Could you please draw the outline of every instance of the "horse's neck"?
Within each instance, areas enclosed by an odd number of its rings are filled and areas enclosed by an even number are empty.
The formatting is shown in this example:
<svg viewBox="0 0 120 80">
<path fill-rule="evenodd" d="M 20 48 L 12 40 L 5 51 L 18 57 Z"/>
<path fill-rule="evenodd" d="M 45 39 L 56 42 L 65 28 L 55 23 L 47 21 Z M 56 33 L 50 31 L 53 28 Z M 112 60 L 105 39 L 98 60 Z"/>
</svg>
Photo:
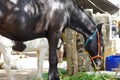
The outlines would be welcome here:
<svg viewBox="0 0 120 80">
<path fill-rule="evenodd" d="M 85 39 L 85 40 L 89 38 L 94 32 L 96 30 L 96 26 L 93 20 L 91 19 L 90 18 L 81 8 L 77 7 L 73 8 L 73 9 L 71 13 L 72 17 L 71 25 L 75 27 L 72 27 L 73 29 L 81 33 L 82 35 L 83 33 L 83 35 Z"/>
<path fill-rule="evenodd" d="M 92 23 L 87 26 L 86 24 L 85 28 L 86 26 L 86 30 L 83 31 L 85 32 L 81 32 L 85 35 L 83 35 L 85 39 L 87 39 L 92 35 L 93 35 L 96 29 L 95 25 L 93 25 Z"/>
</svg>

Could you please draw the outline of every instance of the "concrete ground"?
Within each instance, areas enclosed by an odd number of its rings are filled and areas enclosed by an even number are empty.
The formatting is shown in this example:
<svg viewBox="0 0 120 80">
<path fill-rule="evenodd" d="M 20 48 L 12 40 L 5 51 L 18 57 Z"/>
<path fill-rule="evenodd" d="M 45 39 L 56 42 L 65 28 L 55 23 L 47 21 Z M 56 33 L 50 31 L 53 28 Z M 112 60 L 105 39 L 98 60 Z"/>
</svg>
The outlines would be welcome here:
<svg viewBox="0 0 120 80">
<path fill-rule="evenodd" d="M 37 77 L 36 76 L 37 70 L 35 69 L 28 69 L 24 70 L 12 70 L 13 73 L 15 78 L 17 79 L 15 80 L 35 80 L 33 79 Z M 1 69 L 0 70 L 0 80 L 9 80 L 5 70 Z"/>
<path fill-rule="evenodd" d="M 13 67 L 14 68 L 18 68 L 16 69 L 12 69 L 12 71 L 16 79 L 17 80 L 34 80 L 32 79 L 36 78 L 37 72 L 37 58 L 35 57 L 26 57 L 28 58 L 24 58 L 12 60 L 12 63 L 11 63 Z M 8 80 L 8 78 L 5 70 L 4 69 L 0 69 L 0 80 Z M 46 58 L 43 63 L 43 72 L 44 72 L 48 71 L 49 63 L 48 65 L 48 61 Z M 61 63 L 60 63 L 58 67 L 61 68 L 62 68 L 66 69 L 67 65 L 66 67 L 66 62 L 64 61 Z"/>
</svg>

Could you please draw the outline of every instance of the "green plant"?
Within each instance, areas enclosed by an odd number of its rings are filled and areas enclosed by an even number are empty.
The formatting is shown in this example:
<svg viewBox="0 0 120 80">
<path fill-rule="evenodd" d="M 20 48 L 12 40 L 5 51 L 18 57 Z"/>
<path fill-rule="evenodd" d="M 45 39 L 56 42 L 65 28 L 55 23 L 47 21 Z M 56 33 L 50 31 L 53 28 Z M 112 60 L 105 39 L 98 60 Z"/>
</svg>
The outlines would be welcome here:
<svg viewBox="0 0 120 80">
<path fill-rule="evenodd" d="M 105 74 L 100 75 L 93 73 L 94 74 L 89 74 L 85 72 L 81 72 L 72 76 L 67 76 L 62 79 L 63 80 L 112 80 L 110 79 L 114 80 L 118 80 L 116 79 L 111 79 L 113 78 L 109 75 Z"/>
<path fill-rule="evenodd" d="M 90 74 L 89 74 L 85 72 L 80 72 L 77 74 L 69 76 L 67 75 L 67 71 L 63 69 L 60 69 L 59 67 L 58 72 L 59 70 L 60 80 L 118 80 L 116 79 L 111 77 L 110 75 L 106 74 L 96 74 L 96 71 Z M 48 74 L 46 73 L 44 73 L 43 76 L 43 80 L 47 80 L 47 78 Z M 33 80 L 37 80 L 35 77 Z"/>
</svg>

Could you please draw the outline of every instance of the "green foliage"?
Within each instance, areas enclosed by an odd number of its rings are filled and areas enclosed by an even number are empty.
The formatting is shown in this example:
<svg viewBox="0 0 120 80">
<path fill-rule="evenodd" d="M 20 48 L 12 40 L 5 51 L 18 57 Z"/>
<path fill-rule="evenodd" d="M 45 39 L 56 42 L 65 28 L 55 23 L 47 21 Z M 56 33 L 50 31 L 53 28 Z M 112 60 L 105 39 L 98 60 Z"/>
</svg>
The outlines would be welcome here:
<svg viewBox="0 0 120 80">
<path fill-rule="evenodd" d="M 95 72 L 91 74 L 89 74 L 85 72 L 80 72 L 77 74 L 70 76 L 67 75 L 67 71 L 63 69 L 58 69 L 60 76 L 60 80 L 118 80 L 116 79 L 112 79 L 112 77 L 110 75 L 106 74 L 98 75 L 100 74 L 95 74 Z M 48 74 L 46 73 L 44 73 L 43 76 L 43 80 L 47 80 L 47 78 Z M 35 77 L 33 80 L 37 80 Z"/>
<path fill-rule="evenodd" d="M 41 76 L 43 76 L 43 80 L 47 80 L 48 74 L 49 73 L 45 73 Z"/>
<path fill-rule="evenodd" d="M 94 74 L 89 74 L 85 72 L 81 72 L 72 76 L 67 76 L 60 80 L 112 80 L 110 79 L 114 80 L 118 80 L 116 79 L 111 79 L 113 78 L 109 75 L 105 74 L 100 75 L 96 74 L 92 73 Z"/>
<path fill-rule="evenodd" d="M 32 80 L 37 80 L 37 78 L 33 78 Z"/>
</svg>

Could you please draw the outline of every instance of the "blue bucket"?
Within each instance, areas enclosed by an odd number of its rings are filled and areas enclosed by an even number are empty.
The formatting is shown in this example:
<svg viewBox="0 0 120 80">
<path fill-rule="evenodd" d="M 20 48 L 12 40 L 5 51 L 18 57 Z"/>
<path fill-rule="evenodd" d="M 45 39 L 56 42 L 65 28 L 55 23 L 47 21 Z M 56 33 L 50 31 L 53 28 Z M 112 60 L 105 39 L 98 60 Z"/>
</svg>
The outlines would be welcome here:
<svg viewBox="0 0 120 80">
<path fill-rule="evenodd" d="M 118 67 L 120 63 L 120 55 L 110 55 L 112 56 L 108 56 L 107 55 L 105 64 L 106 66 L 106 70 L 108 71 L 112 71 L 118 68 Z"/>
</svg>

